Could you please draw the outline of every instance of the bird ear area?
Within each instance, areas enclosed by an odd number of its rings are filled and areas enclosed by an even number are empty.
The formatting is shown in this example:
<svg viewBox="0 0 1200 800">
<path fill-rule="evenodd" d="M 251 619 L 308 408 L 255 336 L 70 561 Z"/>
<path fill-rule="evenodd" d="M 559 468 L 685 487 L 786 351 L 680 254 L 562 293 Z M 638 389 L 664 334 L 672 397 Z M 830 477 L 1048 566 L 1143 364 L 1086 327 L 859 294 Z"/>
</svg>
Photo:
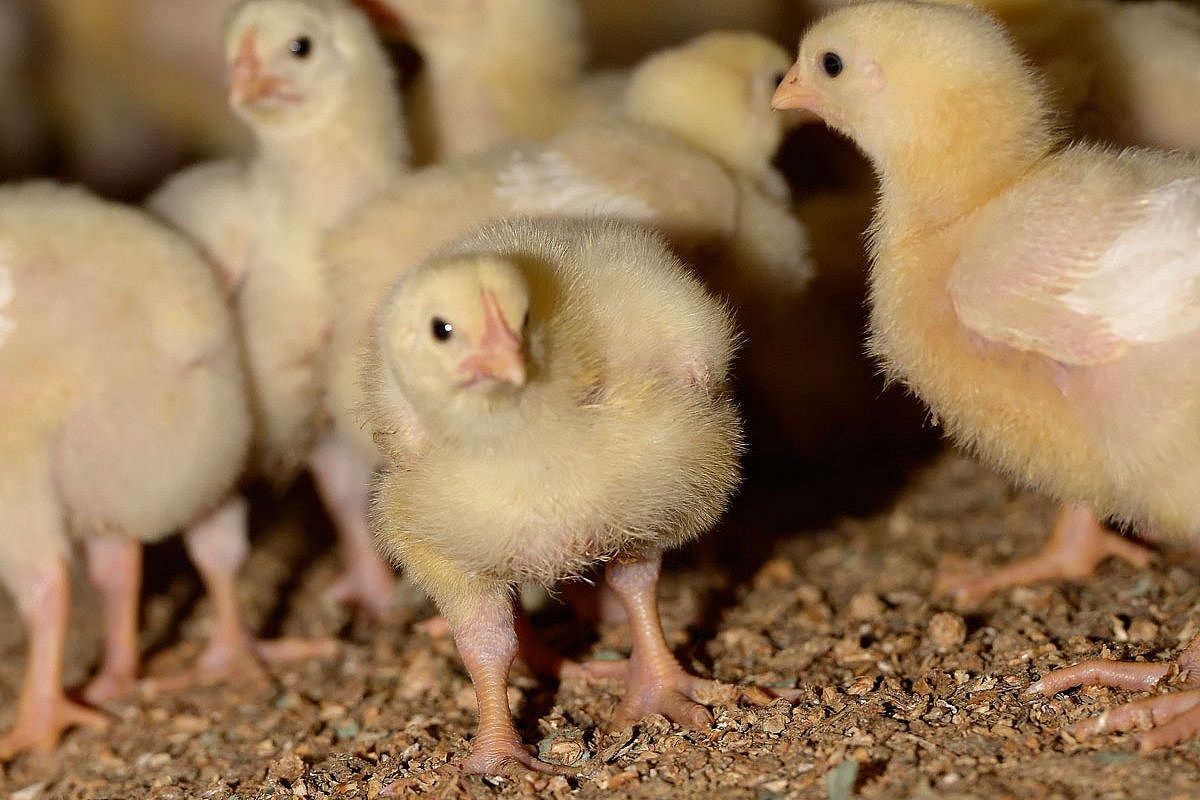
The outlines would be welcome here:
<svg viewBox="0 0 1200 800">
<path fill-rule="evenodd" d="M 863 83 L 872 94 L 878 94 L 886 85 L 887 81 L 882 66 L 874 59 L 868 58 L 861 65 L 861 70 Z"/>
</svg>

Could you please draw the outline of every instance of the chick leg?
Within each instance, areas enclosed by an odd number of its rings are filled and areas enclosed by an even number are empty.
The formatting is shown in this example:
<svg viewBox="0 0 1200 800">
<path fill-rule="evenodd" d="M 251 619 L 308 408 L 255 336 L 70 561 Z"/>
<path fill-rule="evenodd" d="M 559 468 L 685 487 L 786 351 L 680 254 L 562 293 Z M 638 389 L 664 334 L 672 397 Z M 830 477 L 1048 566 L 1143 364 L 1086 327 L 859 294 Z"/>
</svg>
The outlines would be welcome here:
<svg viewBox="0 0 1200 800">
<path fill-rule="evenodd" d="M 97 704 L 116 700 L 126 695 L 134 688 L 139 667 L 138 626 L 139 597 L 141 586 L 143 549 L 141 543 L 134 540 L 111 537 L 88 538 L 84 545 L 90 579 L 102 595 L 104 626 L 104 644 L 103 661 L 99 674 L 90 681 L 82 692 L 88 703 Z"/>
<path fill-rule="evenodd" d="M 537 771 L 552 774 L 574 774 L 575 770 L 543 762 L 537 759 L 524 746 L 514 724 L 508 701 L 507 689 L 510 669 L 518 649 L 513 600 L 509 586 L 489 582 L 486 586 L 477 584 L 468 589 L 460 585 L 451 597 L 449 592 L 435 598 L 450 624 L 457 648 L 474 685 L 477 700 L 479 720 L 471 754 L 462 764 L 463 771 L 480 774 L 496 774 L 515 764 Z"/>
<path fill-rule="evenodd" d="M 371 470 L 358 453 L 335 437 L 328 437 L 316 450 L 310 460 L 310 468 L 323 503 L 334 522 L 341 546 L 345 569 L 329 590 L 328 596 L 336 602 L 356 604 L 382 622 L 388 616 L 395 594 L 395 575 L 378 552 L 368 525 L 368 499 Z"/>
<path fill-rule="evenodd" d="M 1171 745 L 1200 733 L 1200 688 L 1192 688 L 1186 691 L 1173 692 L 1128 703 L 1072 726 L 1070 733 L 1080 737 L 1103 733 L 1125 731 L 1144 725 L 1152 729 L 1138 736 L 1140 750 L 1144 752 Z M 1179 687 L 1200 687 L 1200 639 L 1198 635 L 1179 655 L 1174 663 L 1154 663 L 1096 660 L 1053 671 L 1028 687 L 1027 694 L 1049 696 L 1075 686 L 1102 686 L 1131 690 L 1151 690 L 1166 678 Z"/>
<path fill-rule="evenodd" d="M 935 589 L 936 594 L 951 595 L 956 601 L 966 604 L 975 603 L 992 593 L 1008 587 L 1055 579 L 1077 580 L 1091 575 L 1101 562 L 1110 557 L 1120 558 L 1139 568 L 1147 567 L 1153 556 L 1150 550 L 1105 528 L 1088 506 L 1067 505 L 1060 512 L 1050 540 L 1044 549 L 1034 556 L 982 575 L 977 569 L 944 572 L 939 576 Z"/>
<path fill-rule="evenodd" d="M 28 660 L 14 727 L 0 738 L 0 761 L 26 751 L 51 751 L 64 731 L 77 724 L 99 729 L 108 725 L 107 718 L 103 714 L 72 702 L 65 697 L 62 685 L 62 666 L 70 599 L 69 576 L 65 559 L 57 557 L 52 561 L 29 567 L 21 576 L 14 593 L 29 634 Z"/>
<path fill-rule="evenodd" d="M 213 606 L 215 625 L 208 645 L 191 670 L 184 674 L 146 682 L 152 689 L 172 691 L 207 685 L 239 675 L 254 679 L 266 678 L 262 662 L 288 661 L 331 656 L 336 652 L 336 644 L 330 640 L 283 639 L 271 641 L 257 641 L 244 626 L 236 592 L 236 578 L 248 552 L 246 529 L 247 505 L 243 498 L 235 498 L 186 531 L 185 542 L 189 555 L 200 573 Z"/>
<path fill-rule="evenodd" d="M 617 728 L 633 723 L 651 713 L 659 713 L 685 727 L 700 728 L 712 724 L 712 717 L 705 705 L 743 696 L 755 703 L 767 703 L 779 696 L 794 696 L 793 692 L 774 692 L 758 687 L 733 687 L 692 675 L 683 670 L 671 652 L 665 638 L 658 613 L 656 592 L 661 566 L 661 553 L 657 552 L 636 560 L 624 561 L 618 558 L 607 563 L 605 579 L 621 600 L 630 621 L 633 644 L 628 662 L 592 662 L 583 668 L 597 676 L 620 676 L 626 681 L 627 693 L 615 712 L 611 727 Z"/>
</svg>

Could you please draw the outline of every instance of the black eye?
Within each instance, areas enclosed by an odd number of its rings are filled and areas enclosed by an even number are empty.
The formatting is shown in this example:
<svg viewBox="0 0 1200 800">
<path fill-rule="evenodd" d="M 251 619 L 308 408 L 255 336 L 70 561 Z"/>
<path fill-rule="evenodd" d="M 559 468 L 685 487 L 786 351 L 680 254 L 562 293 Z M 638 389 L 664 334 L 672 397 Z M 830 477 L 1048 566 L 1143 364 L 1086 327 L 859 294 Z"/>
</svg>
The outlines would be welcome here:
<svg viewBox="0 0 1200 800">
<path fill-rule="evenodd" d="M 434 317 L 431 322 L 432 334 L 436 340 L 444 342 L 451 338 L 453 331 L 453 325 L 449 322 L 438 317 Z"/>
<path fill-rule="evenodd" d="M 289 43 L 288 48 L 291 53 L 298 58 L 305 58 L 311 53 L 312 47 L 312 43 L 309 37 L 305 36 L 301 36 L 294 39 Z"/>
<path fill-rule="evenodd" d="M 821 63 L 823 71 L 830 77 L 837 77 L 843 70 L 844 66 L 841 57 L 837 54 L 831 51 L 823 54 Z"/>
<path fill-rule="evenodd" d="M 787 74 L 783 72 L 778 72 L 773 77 L 773 84 L 777 87 L 782 84 Z"/>
<path fill-rule="evenodd" d="M 529 320 L 529 311 L 527 310 L 524 315 L 522 322 L 522 330 L 526 330 L 528 328 Z"/>
</svg>

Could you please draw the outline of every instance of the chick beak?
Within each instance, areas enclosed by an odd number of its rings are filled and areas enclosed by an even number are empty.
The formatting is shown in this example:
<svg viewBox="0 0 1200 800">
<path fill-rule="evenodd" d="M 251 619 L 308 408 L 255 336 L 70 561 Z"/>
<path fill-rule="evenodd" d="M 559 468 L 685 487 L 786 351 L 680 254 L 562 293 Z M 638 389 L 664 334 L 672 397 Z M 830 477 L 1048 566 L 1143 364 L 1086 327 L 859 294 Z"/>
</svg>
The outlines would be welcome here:
<svg viewBox="0 0 1200 800">
<path fill-rule="evenodd" d="M 792 65 L 778 86 L 772 98 L 771 107 L 777 110 L 790 110 L 800 112 L 801 122 L 813 120 L 819 117 L 823 96 L 816 88 L 802 82 L 799 62 Z"/>
<path fill-rule="evenodd" d="M 253 102 L 275 93 L 282 83 L 278 77 L 264 73 L 262 63 L 257 55 L 256 42 L 256 29 L 250 28 L 244 35 L 239 45 L 238 51 L 231 65 L 230 101 L 233 105 L 238 106 Z"/>
<path fill-rule="evenodd" d="M 493 293 L 485 290 L 482 295 L 485 317 L 485 329 L 478 349 L 461 362 L 459 369 L 468 375 L 471 383 L 486 378 L 505 381 L 519 388 L 526 383 L 526 369 L 521 339 L 508 323 Z"/>
</svg>

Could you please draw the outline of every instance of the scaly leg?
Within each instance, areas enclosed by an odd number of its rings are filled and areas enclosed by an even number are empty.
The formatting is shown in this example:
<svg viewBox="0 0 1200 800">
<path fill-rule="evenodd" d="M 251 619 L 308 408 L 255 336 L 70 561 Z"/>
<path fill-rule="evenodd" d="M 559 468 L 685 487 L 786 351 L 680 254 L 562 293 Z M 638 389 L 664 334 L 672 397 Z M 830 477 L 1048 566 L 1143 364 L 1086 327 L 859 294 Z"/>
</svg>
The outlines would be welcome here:
<svg viewBox="0 0 1200 800">
<path fill-rule="evenodd" d="M 56 746 L 64 731 L 77 724 L 99 729 L 107 726 L 108 720 L 103 714 L 67 700 L 62 687 L 62 664 L 70 601 L 69 575 L 65 559 L 56 557 L 54 561 L 26 570 L 15 590 L 15 598 L 27 626 L 29 641 L 28 659 L 14 727 L 0 738 L 0 761 L 26 751 L 50 751 Z"/>
<path fill-rule="evenodd" d="M 1076 724 L 1069 730 L 1073 735 L 1082 736 L 1130 730 L 1143 724 L 1152 729 L 1138 736 L 1140 749 L 1144 752 L 1171 745 L 1200 733 L 1200 689 L 1192 688 L 1187 691 L 1172 692 L 1128 703 Z M 1101 686 L 1130 690 L 1150 690 L 1165 679 L 1174 678 L 1180 686 L 1193 687 L 1200 685 L 1200 635 L 1179 654 L 1174 663 L 1151 663 L 1096 660 L 1053 671 L 1029 686 L 1026 692 L 1031 695 L 1042 694 L 1047 697 L 1075 686 Z"/>
<path fill-rule="evenodd" d="M 215 625 L 208 645 L 191 671 L 184 674 L 148 681 L 148 685 L 155 690 L 171 691 L 212 684 L 239 674 L 258 679 L 266 677 L 261 662 L 292 661 L 315 657 L 330 657 L 336 652 L 336 643 L 331 640 L 284 639 L 260 642 L 252 636 L 243 623 L 236 592 L 237 575 L 248 553 L 246 529 L 247 505 L 241 497 L 228 502 L 188 530 L 185 536 L 186 547 L 201 576 L 213 606 Z"/>
<path fill-rule="evenodd" d="M 98 537 L 85 540 L 84 546 L 90 579 L 102 595 L 104 626 L 103 662 L 100 671 L 83 689 L 83 696 L 89 703 L 98 704 L 121 699 L 135 687 L 139 667 L 138 626 L 143 547 L 139 541 L 114 537 Z"/>
<path fill-rule="evenodd" d="M 779 696 L 794 699 L 799 693 L 794 691 L 775 691 L 753 686 L 735 687 L 700 678 L 685 672 L 668 648 L 658 613 L 656 593 L 661 565 L 661 553 L 656 552 L 635 560 L 614 559 L 606 566 L 606 580 L 621 600 L 629 619 L 633 644 L 630 658 L 624 662 L 590 662 L 582 666 L 583 671 L 599 677 L 620 677 L 626 682 L 627 692 L 615 713 L 611 726 L 617 728 L 633 723 L 651 713 L 659 713 L 684 727 L 699 728 L 712 724 L 712 717 L 705 705 L 724 700 L 736 700 L 739 695 L 755 703 L 768 703 Z"/>
<path fill-rule="evenodd" d="M 1091 575 L 1100 563 L 1110 557 L 1117 557 L 1139 568 L 1147 567 L 1153 557 L 1152 551 L 1105 528 L 1088 506 L 1066 505 L 1060 512 L 1050 539 L 1045 548 L 1035 556 L 986 573 L 981 572 L 978 568 L 943 572 L 937 580 L 934 593 L 951 596 L 958 602 L 972 604 L 1001 589 L 1047 580 L 1077 580 Z"/>
<path fill-rule="evenodd" d="M 334 602 L 357 604 L 381 622 L 387 618 L 395 596 L 395 574 L 378 552 L 368 524 L 368 499 L 371 470 L 359 454 L 348 445 L 335 437 L 328 437 L 317 447 L 310 460 L 310 467 L 320 496 L 335 525 L 345 564 L 344 572 L 329 589 L 328 595 Z"/>
</svg>

